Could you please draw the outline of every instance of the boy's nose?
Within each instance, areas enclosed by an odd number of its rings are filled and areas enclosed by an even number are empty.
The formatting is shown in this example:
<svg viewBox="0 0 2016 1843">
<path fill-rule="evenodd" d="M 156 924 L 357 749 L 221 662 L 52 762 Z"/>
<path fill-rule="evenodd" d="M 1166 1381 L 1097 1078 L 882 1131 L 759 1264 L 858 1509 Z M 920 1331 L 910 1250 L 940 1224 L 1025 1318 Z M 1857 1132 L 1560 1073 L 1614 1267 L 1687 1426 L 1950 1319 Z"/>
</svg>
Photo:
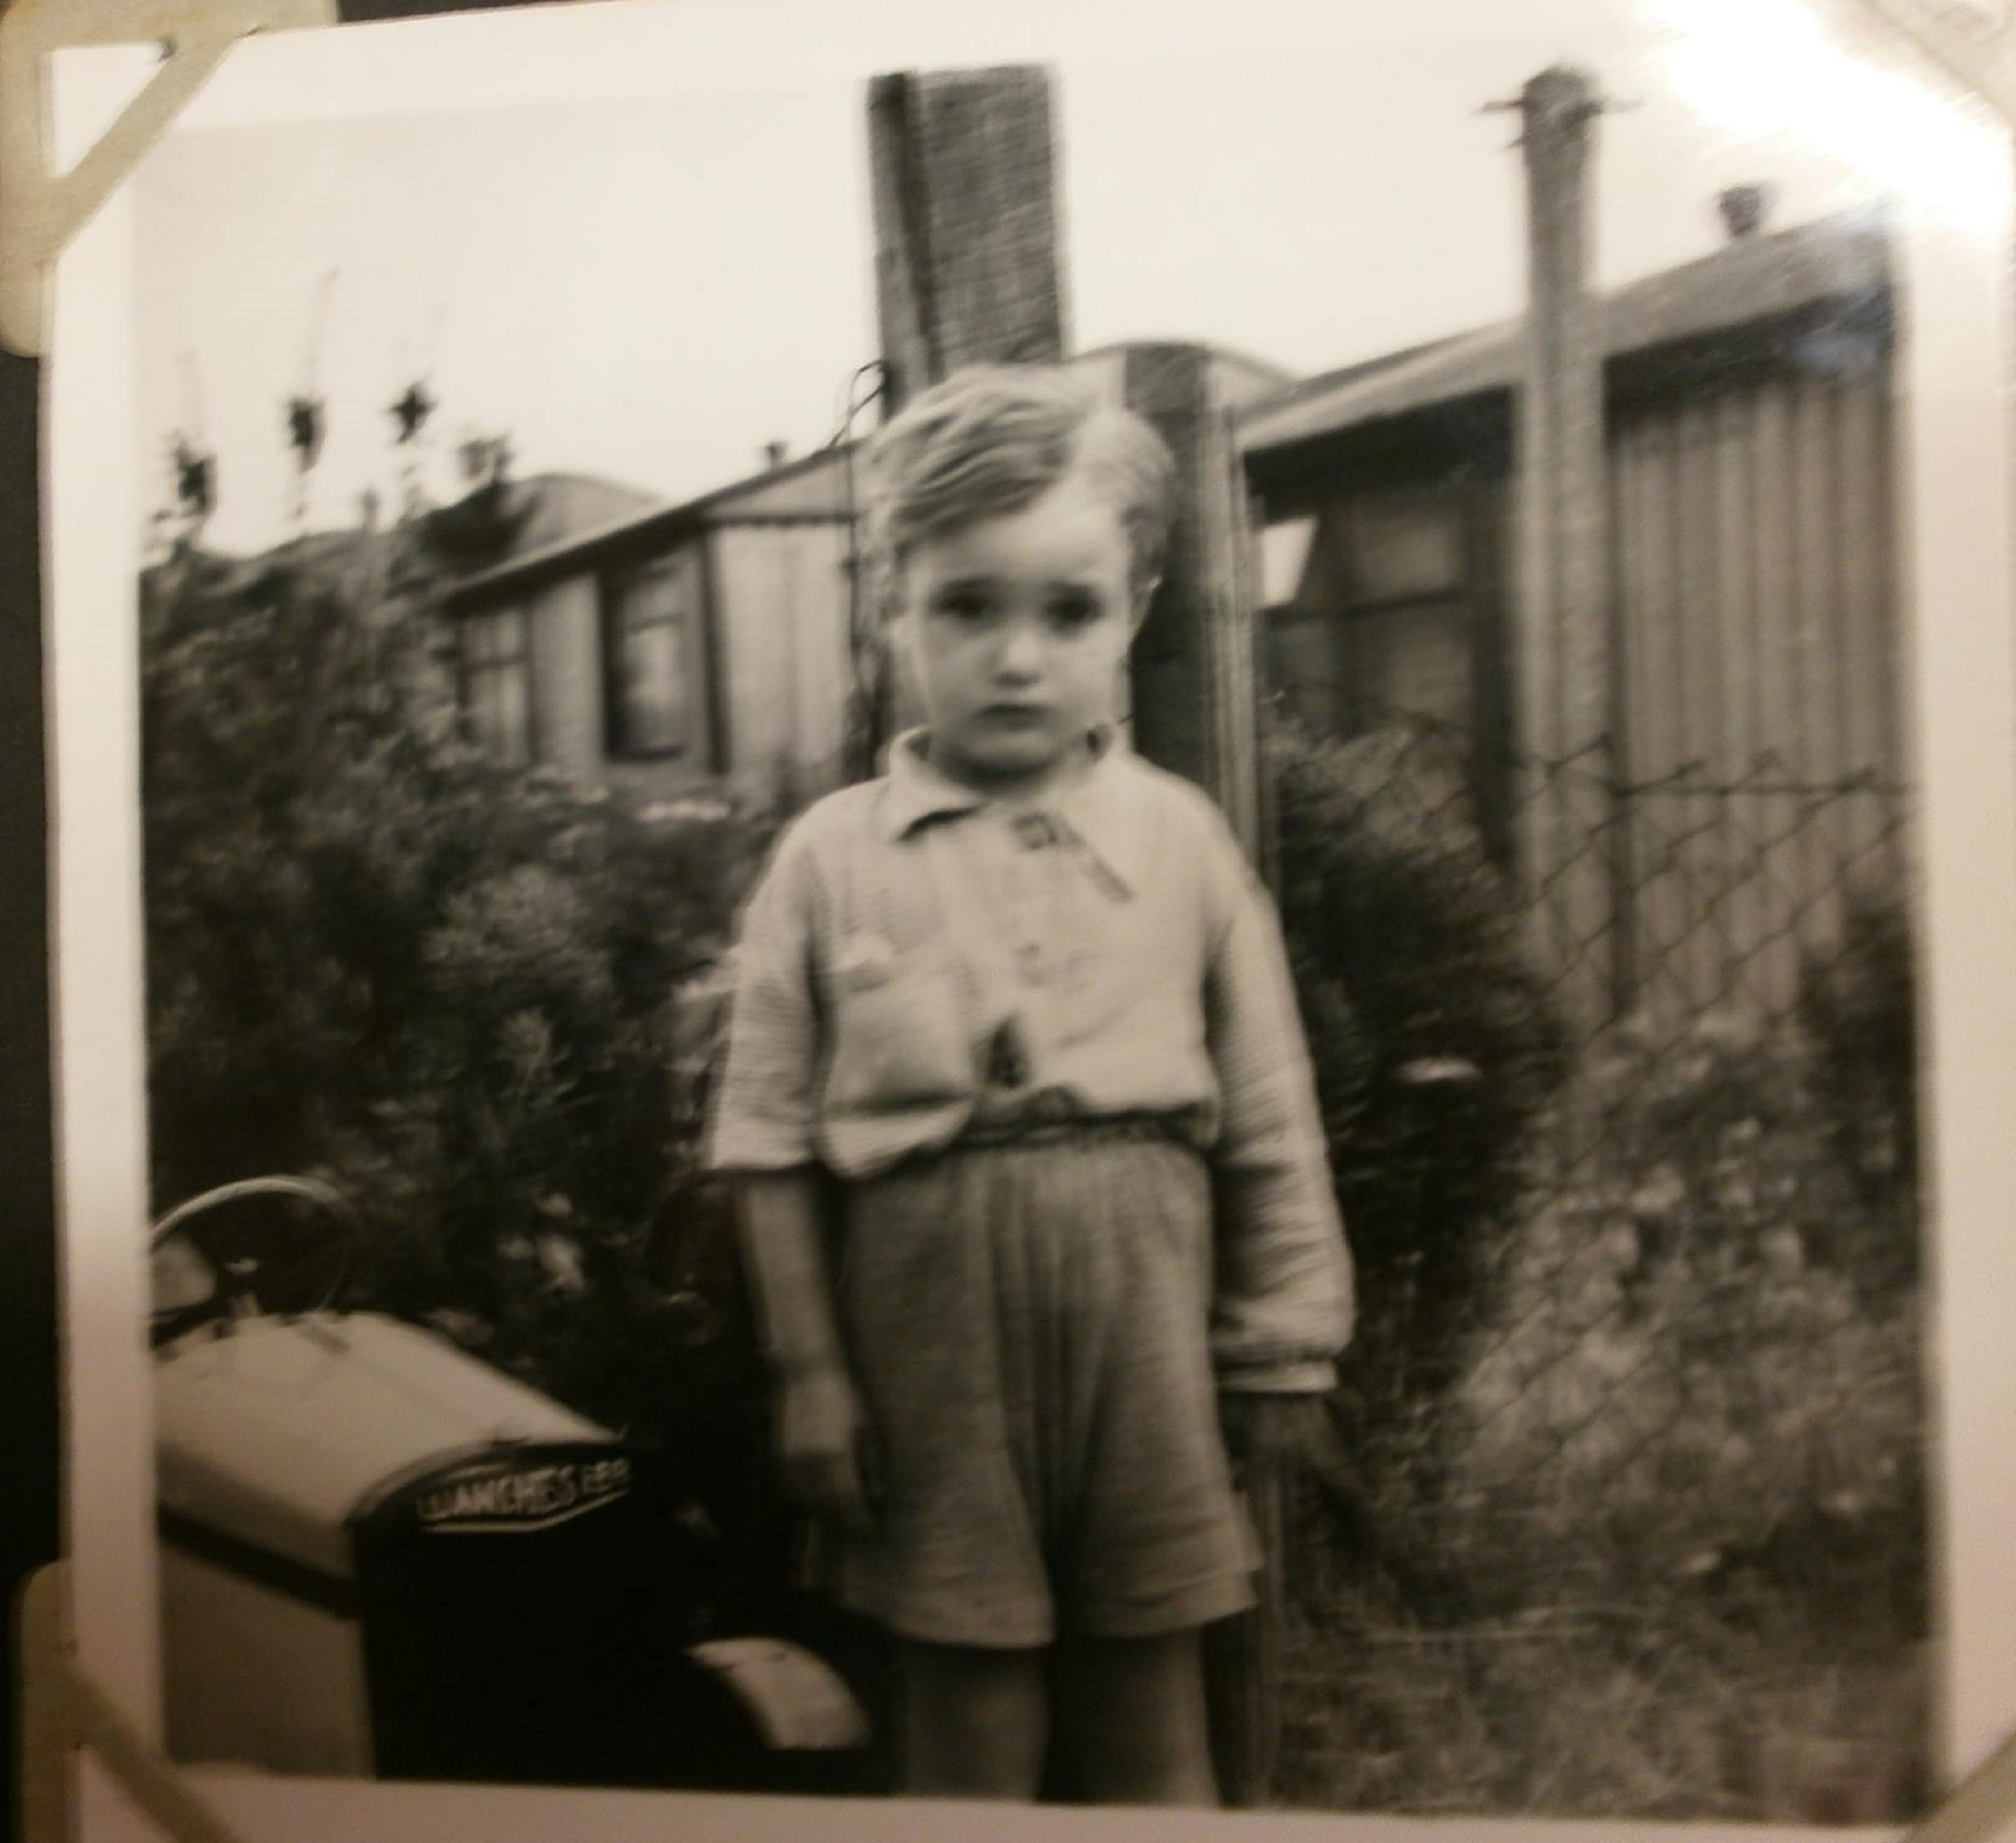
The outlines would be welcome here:
<svg viewBox="0 0 2016 1843">
<path fill-rule="evenodd" d="M 1031 623 L 1017 621 L 1010 624 L 1002 637 L 996 661 L 997 669 L 1002 675 L 1021 679 L 1033 676 L 1040 671 L 1042 662 L 1042 639 Z"/>
</svg>

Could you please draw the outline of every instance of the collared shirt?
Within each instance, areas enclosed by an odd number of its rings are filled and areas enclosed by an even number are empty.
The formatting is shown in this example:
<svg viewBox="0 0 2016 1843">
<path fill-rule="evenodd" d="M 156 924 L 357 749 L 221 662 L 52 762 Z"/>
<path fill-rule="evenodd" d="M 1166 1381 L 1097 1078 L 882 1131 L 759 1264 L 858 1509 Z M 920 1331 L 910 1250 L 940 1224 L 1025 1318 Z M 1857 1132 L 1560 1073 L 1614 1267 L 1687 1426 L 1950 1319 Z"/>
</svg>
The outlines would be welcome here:
<svg viewBox="0 0 2016 1843">
<path fill-rule="evenodd" d="M 1298 1389 L 1324 1387 L 1350 1327 L 1352 1280 L 1298 1016 L 1275 914 L 1215 806 L 1194 786 L 1145 762 L 1105 732 L 1086 772 L 1034 807 L 1006 808 L 936 771 L 914 731 L 897 740 L 885 777 L 828 795 L 788 829 L 747 906 L 739 943 L 728 1056 L 713 1127 L 710 1163 L 721 1171 L 785 1170 L 821 1163 L 844 1180 L 867 1180 L 907 1157 L 1013 1121 L 1151 1115 L 1166 1118 L 1206 1154 L 1214 1169 L 1219 1215 L 1213 1350 L 1229 1387 Z"/>
</svg>

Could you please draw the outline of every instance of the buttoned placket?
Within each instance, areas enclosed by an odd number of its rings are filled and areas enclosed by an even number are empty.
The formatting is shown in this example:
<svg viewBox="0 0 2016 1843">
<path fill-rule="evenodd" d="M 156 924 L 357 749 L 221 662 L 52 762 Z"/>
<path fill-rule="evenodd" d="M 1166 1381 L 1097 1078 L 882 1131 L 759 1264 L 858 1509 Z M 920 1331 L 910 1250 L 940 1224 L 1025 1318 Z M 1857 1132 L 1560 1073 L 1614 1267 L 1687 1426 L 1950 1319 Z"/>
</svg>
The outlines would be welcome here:
<svg viewBox="0 0 2016 1843">
<path fill-rule="evenodd" d="M 999 999 L 1006 1013 L 990 1058 L 990 1074 L 999 1087 L 1017 1090 L 1029 1089 L 1050 1060 L 1052 994 L 1046 989 L 1049 970 L 1046 934 L 1054 919 L 1057 863 L 1050 851 L 1057 837 L 1053 823 L 1042 812 L 998 811 L 985 815 L 989 830 L 985 851 L 992 887 L 989 917 L 1006 948 L 1010 983 Z"/>
<path fill-rule="evenodd" d="M 1028 812 L 1006 815 L 1008 833 L 1013 842 L 1007 853 L 1009 893 L 1003 912 L 1019 978 L 1024 987 L 1043 987 L 1050 981 L 1050 956 L 1057 920 L 1058 880 L 1061 866 L 1053 853 L 1060 842 L 1054 822 L 1043 812 Z"/>
<path fill-rule="evenodd" d="M 931 842 L 949 923 L 981 978 L 983 1015 L 996 1020 L 984 1056 L 988 1086 L 1000 1091 L 1028 1089 L 1051 1059 L 1058 965 L 1049 942 L 1060 922 L 1063 835 L 1056 821 L 1039 811 L 1011 812 L 990 807 L 964 816 Z M 963 841 L 954 835 L 959 827 L 969 828 Z"/>
</svg>

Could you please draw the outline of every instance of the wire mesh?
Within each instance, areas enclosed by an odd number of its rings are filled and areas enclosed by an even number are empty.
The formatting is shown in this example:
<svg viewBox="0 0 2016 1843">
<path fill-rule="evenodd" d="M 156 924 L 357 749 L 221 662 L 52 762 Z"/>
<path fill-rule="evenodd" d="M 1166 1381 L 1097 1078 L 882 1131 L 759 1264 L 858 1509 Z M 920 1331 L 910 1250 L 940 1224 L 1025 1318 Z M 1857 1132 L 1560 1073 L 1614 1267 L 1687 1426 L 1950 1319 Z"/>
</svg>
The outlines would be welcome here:
<svg viewBox="0 0 2016 1843">
<path fill-rule="evenodd" d="M 1917 1325 L 1910 788 L 1873 771 L 1813 780 L 1769 753 L 1730 773 L 1697 762 L 1635 783 L 1609 772 L 1607 742 L 1548 761 L 1429 716 L 1330 695 L 1330 734 L 1275 725 L 1283 913 L 1298 970 L 1361 1284 L 1361 1330 L 1309 1467 L 1289 1564 L 1296 1616 L 1285 1686 L 1292 1769 L 1355 1787 L 1377 1804 L 1378 1748 L 1324 1716 L 1342 1700 L 1359 1723 L 1404 1688 L 1445 1697 L 1492 1685 L 1496 1722 L 1517 1725 L 1516 1682 L 1539 1690 L 1569 1638 L 1638 1682 L 1625 1632 L 1666 1633 L 1676 1596 L 1766 1578 L 1808 1629 L 1892 1604 L 1902 1630 L 1922 1621 L 1922 1410 Z M 1545 1788 L 1426 1784 L 1414 1772 L 1407 1794 L 1475 1808 L 1546 1806 Z M 1698 1786 L 1672 1809 L 1710 1809 Z"/>
</svg>

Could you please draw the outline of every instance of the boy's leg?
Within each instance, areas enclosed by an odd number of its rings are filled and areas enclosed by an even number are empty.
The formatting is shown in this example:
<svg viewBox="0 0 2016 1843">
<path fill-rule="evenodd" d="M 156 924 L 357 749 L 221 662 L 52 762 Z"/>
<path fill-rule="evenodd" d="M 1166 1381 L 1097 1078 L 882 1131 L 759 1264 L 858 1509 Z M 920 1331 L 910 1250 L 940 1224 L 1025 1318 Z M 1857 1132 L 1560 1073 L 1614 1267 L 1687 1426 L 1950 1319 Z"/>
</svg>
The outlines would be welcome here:
<svg viewBox="0 0 2016 1843">
<path fill-rule="evenodd" d="M 1051 1698 L 1053 1730 L 1060 1747 L 1068 1751 L 1073 1792 L 1090 1802 L 1213 1806 L 1220 1802 L 1211 1759 L 1199 1632 L 1193 1629 L 1148 1638 L 1061 1638 L 1052 1655 Z"/>
<path fill-rule="evenodd" d="M 1033 1800 L 1041 1777 L 1046 1735 L 1046 1702 L 1042 1652 L 1031 1650 L 992 1650 L 905 1641 L 902 1650 L 902 1784 L 905 1792 L 924 1796 Z"/>
</svg>

